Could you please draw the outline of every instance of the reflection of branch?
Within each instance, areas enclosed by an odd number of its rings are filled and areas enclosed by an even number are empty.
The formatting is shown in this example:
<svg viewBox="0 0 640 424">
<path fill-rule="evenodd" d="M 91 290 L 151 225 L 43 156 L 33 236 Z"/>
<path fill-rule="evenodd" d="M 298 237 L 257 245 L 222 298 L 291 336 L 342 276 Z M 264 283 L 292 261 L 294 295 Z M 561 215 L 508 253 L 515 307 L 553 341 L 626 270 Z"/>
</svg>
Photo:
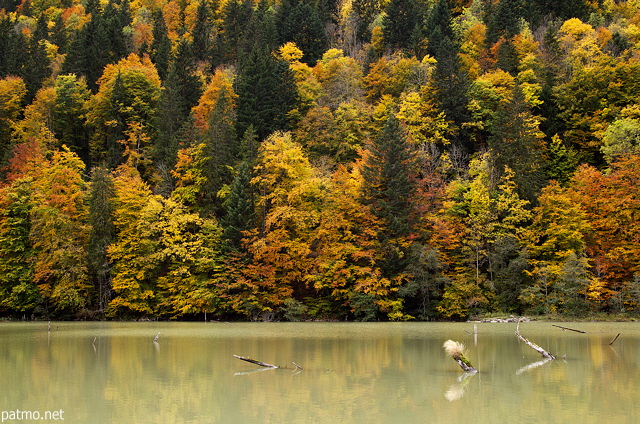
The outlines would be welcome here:
<svg viewBox="0 0 640 424">
<path fill-rule="evenodd" d="M 543 357 L 551 359 L 556 359 L 555 356 L 543 349 L 543 348 L 532 342 L 520 335 L 519 330 L 520 319 L 519 321 L 518 319 L 517 327 L 515 333 L 515 334 L 518 338 L 519 339 L 542 355 Z"/>
<path fill-rule="evenodd" d="M 266 371 L 277 369 L 277 366 L 276 368 L 268 367 L 264 367 L 262 368 L 257 368 L 250 370 L 247 371 L 234 373 L 234 376 L 248 375 L 251 374 Z"/>
<path fill-rule="evenodd" d="M 469 382 L 471 377 L 477 374 L 477 372 L 466 372 L 458 377 L 457 382 L 451 385 L 445 394 L 445 398 L 450 401 L 458 400 L 464 396 L 465 389 Z"/>
<path fill-rule="evenodd" d="M 519 375 L 523 373 L 543 365 L 553 360 L 550 358 L 543 358 L 545 359 L 530 364 L 521 368 L 516 371 L 516 375 Z"/>
</svg>

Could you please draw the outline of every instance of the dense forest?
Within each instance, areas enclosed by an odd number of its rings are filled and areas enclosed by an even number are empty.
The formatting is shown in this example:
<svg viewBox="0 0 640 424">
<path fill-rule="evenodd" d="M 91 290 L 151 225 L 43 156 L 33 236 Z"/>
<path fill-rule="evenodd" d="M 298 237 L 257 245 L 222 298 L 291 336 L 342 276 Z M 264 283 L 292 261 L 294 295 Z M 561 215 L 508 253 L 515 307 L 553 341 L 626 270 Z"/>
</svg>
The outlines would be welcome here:
<svg viewBox="0 0 640 424">
<path fill-rule="evenodd" d="M 640 314 L 640 0 L 51 0 L 0 0 L 0 315 L 31 318 L 88 319 L 393 320 L 463 319 L 483 313 L 568 315 Z"/>
</svg>

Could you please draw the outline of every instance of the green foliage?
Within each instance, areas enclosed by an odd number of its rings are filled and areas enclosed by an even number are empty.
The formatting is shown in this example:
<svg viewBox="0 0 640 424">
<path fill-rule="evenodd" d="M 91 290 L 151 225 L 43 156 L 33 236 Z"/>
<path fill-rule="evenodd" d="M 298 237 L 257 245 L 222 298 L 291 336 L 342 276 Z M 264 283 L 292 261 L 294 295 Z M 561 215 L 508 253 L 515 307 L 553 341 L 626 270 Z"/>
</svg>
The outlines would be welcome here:
<svg viewBox="0 0 640 424">
<path fill-rule="evenodd" d="M 111 271 L 112 265 L 107 255 L 107 250 L 115 238 L 114 213 L 114 207 L 113 203 L 115 195 L 113 177 L 109 171 L 103 168 L 93 168 L 91 175 L 91 182 L 88 202 L 89 208 L 89 215 L 88 222 L 90 227 L 87 257 L 89 270 L 97 296 L 97 304 L 99 312 L 104 312 L 106 306 L 111 298 Z"/>
<path fill-rule="evenodd" d="M 254 127 L 259 139 L 264 139 L 276 130 L 288 130 L 290 122 L 288 114 L 295 107 L 297 100 L 297 90 L 292 72 L 286 62 L 278 59 L 263 49 L 256 48 L 240 63 L 236 87 L 236 92 L 238 96 L 237 117 L 237 128 L 238 134 L 243 134 L 250 126 Z"/>
<path fill-rule="evenodd" d="M 0 196 L 2 200 L 2 215 L 0 215 L 0 308 L 22 312 L 33 311 L 40 298 L 38 288 L 33 280 L 34 268 L 32 264 L 34 252 L 30 237 L 31 227 L 30 215 L 33 204 L 32 198 L 33 194 L 32 181 L 28 179 L 20 179 L 13 182 L 10 186 L 4 187 Z"/>
</svg>

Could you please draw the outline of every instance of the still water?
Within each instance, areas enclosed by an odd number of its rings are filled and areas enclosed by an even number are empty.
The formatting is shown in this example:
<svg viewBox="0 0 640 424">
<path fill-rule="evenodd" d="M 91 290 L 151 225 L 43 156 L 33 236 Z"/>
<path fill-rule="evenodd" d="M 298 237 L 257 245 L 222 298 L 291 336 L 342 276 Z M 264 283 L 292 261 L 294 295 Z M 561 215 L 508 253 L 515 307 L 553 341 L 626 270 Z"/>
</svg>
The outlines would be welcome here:
<svg viewBox="0 0 640 424">
<path fill-rule="evenodd" d="M 512 423 L 640 423 L 640 323 L 580 323 L 560 324 L 589 333 L 566 332 L 548 323 L 521 323 L 520 333 L 560 358 L 544 363 L 541 356 L 514 336 L 515 323 L 479 323 L 476 336 L 472 323 L 93 323 L 53 322 L 49 333 L 46 323 L 0 323 L 0 411 L 9 419 L 8 412 L 23 411 L 61 411 L 65 423 Z M 480 372 L 472 376 L 465 375 L 455 362 L 443 352 L 442 343 L 449 338 L 466 344 L 468 358 Z M 261 368 L 233 357 L 234 353 L 288 368 L 284 369 Z M 619 338 L 610 346 L 609 342 L 620 332 Z"/>
</svg>

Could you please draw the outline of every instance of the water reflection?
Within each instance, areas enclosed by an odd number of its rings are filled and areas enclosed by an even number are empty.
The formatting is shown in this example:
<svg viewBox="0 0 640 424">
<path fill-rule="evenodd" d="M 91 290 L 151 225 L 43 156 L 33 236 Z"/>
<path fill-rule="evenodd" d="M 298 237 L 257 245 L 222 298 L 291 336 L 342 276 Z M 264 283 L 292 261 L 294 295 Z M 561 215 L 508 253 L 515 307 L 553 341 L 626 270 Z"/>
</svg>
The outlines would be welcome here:
<svg viewBox="0 0 640 424">
<path fill-rule="evenodd" d="M 476 372 L 466 372 L 459 376 L 456 383 L 452 384 L 449 388 L 445 393 L 445 398 L 450 401 L 455 401 L 460 399 L 464 396 L 465 388 L 468 384 L 472 377 L 476 375 Z"/>
<path fill-rule="evenodd" d="M 63 410 L 69 423 L 161 422 L 166 423 L 294 423 L 298 422 L 331 423 L 414 423 L 577 422 L 640 422 L 637 393 L 640 388 L 640 324 L 589 324 L 589 335 L 556 331 L 547 323 L 526 324 L 527 337 L 560 356 L 566 354 L 566 360 L 543 361 L 538 354 L 515 338 L 513 324 L 479 324 L 475 335 L 470 324 L 433 324 L 429 323 L 361 324 L 333 323 L 322 324 L 130 323 L 59 323 L 59 331 L 47 332 L 47 323 L 0 324 L 0 371 L 5 389 L 0 394 L 0 404 L 4 409 Z M 460 374 L 459 367 L 440 348 L 447 338 L 457 338 L 469 345 L 468 358 L 481 371 L 475 375 Z M 237 360 L 233 353 L 289 368 L 270 369 Z M 617 332 L 622 333 L 613 346 L 608 345 Z"/>
</svg>

